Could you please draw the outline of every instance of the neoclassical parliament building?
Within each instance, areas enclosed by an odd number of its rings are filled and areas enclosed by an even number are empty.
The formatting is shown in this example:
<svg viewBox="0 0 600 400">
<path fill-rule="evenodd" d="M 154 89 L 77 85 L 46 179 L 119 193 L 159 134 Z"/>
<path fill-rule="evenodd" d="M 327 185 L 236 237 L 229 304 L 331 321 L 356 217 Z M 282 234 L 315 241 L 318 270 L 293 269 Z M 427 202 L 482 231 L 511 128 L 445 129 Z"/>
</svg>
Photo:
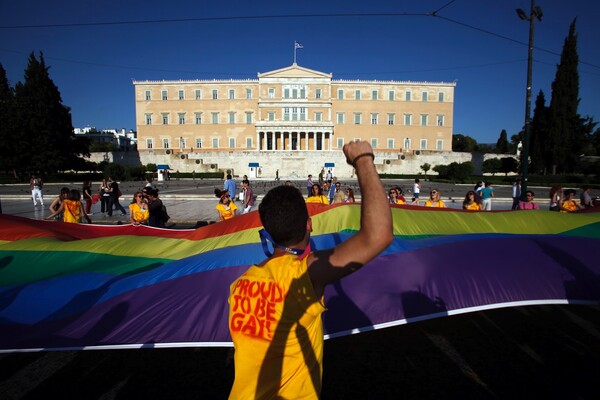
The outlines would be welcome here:
<svg viewBox="0 0 600 400">
<path fill-rule="evenodd" d="M 246 155 L 250 152 L 285 152 L 289 154 L 339 151 L 345 143 L 355 140 L 367 140 L 377 152 L 411 154 L 415 152 L 450 152 L 452 142 L 454 93 L 455 83 L 333 79 L 331 73 L 325 73 L 302 67 L 294 63 L 289 67 L 258 74 L 257 79 L 190 80 L 134 81 L 138 143 L 139 152 L 198 155 L 214 151 Z"/>
</svg>

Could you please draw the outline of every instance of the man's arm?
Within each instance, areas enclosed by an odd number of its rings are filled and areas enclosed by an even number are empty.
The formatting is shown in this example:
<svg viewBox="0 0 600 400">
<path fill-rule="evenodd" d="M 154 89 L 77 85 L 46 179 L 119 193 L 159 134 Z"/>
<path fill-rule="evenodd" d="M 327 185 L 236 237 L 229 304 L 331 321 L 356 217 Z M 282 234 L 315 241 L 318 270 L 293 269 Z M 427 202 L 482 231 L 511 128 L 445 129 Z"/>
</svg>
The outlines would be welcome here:
<svg viewBox="0 0 600 400">
<path fill-rule="evenodd" d="M 344 150 L 348 163 L 353 165 L 356 171 L 362 198 L 361 205 L 361 227 L 359 232 L 335 248 L 312 253 L 308 256 L 309 274 L 317 295 L 320 297 L 323 293 L 326 285 L 334 282 L 362 267 L 387 248 L 393 239 L 392 222 L 391 212 L 387 200 L 383 186 L 380 180 L 373 162 L 373 151 L 369 143 L 364 142 L 352 142 L 345 145 Z"/>
</svg>

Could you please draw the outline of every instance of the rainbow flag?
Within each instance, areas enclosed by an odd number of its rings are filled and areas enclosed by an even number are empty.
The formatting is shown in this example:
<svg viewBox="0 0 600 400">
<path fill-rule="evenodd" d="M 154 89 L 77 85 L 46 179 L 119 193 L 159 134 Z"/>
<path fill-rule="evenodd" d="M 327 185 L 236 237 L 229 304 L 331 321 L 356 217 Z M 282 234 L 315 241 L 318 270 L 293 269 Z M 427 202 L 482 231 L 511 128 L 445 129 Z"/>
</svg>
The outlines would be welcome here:
<svg viewBox="0 0 600 400">
<path fill-rule="evenodd" d="M 195 230 L 171 230 L 128 225 L 120 226 L 79 225 L 27 219 L 0 214 L 0 352 L 70 349 L 108 349 L 154 347 L 232 346 L 228 328 L 228 304 L 229 286 L 248 266 L 265 259 L 258 233 L 261 226 L 257 211 Z M 546 211 L 472 212 L 392 206 L 395 240 L 381 255 L 357 272 L 327 288 L 323 320 L 327 338 L 455 314 L 494 308 L 538 304 L 600 304 L 600 212 L 565 214 Z M 308 206 L 313 219 L 312 250 L 330 248 L 354 234 L 360 228 L 360 205 Z"/>
</svg>

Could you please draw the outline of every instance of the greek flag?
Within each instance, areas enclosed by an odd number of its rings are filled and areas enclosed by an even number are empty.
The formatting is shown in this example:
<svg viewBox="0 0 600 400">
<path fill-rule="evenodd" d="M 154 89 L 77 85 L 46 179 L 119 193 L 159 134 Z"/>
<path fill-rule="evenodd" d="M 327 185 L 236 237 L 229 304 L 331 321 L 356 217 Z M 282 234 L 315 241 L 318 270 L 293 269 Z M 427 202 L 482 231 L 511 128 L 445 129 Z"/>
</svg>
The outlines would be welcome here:
<svg viewBox="0 0 600 400">
<path fill-rule="evenodd" d="M 302 49 L 303 47 L 304 46 L 300 43 L 296 41 L 295 42 L 295 49 Z"/>
</svg>

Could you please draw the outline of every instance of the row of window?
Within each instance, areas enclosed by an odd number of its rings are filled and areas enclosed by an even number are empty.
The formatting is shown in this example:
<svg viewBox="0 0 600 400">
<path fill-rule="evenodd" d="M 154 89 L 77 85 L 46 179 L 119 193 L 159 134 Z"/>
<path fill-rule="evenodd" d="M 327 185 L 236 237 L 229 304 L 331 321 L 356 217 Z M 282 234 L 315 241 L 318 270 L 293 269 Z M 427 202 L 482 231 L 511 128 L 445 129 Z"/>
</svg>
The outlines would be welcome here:
<svg viewBox="0 0 600 400">
<path fill-rule="evenodd" d="M 413 150 L 412 145 L 412 140 L 406 137 L 403 141 L 403 150 Z M 428 150 L 428 139 L 419 139 L 419 150 Z M 179 140 L 179 149 L 188 149 L 188 144 L 186 138 L 181 137 Z M 391 138 L 387 138 L 387 149 L 396 149 L 395 139 Z M 162 141 L 163 149 L 170 149 L 171 139 L 167 138 L 163 138 Z M 201 138 L 195 138 L 194 144 L 194 148 L 200 149 L 204 146 Z M 246 148 L 254 148 L 252 136 L 245 139 L 246 143 Z M 371 147 L 375 149 L 379 148 L 378 138 L 371 138 Z M 443 150 L 443 139 L 436 139 L 436 150 Z M 219 138 L 212 138 L 211 140 L 212 148 L 219 148 Z M 228 138 L 229 148 L 236 148 L 236 138 Z M 146 138 L 146 145 L 149 150 L 153 148 L 153 138 Z M 344 138 L 337 138 L 337 147 L 341 149 L 344 145 Z M 273 148 L 271 143 L 268 148 L 269 149 Z M 320 145 L 318 149 L 322 149 Z M 356 140 L 361 140 L 357 138 Z"/>
<path fill-rule="evenodd" d="M 307 99 L 307 91 L 305 86 L 301 85 L 283 85 L 283 99 Z M 337 99 L 341 100 L 349 98 L 348 92 L 352 91 L 338 88 L 337 93 Z M 354 89 L 354 100 L 362 100 L 363 94 L 366 90 Z M 227 99 L 233 100 L 237 98 L 236 89 L 227 89 Z M 404 101 L 413 101 L 413 92 L 407 89 L 404 93 Z M 388 90 L 387 97 L 390 102 L 396 100 L 396 90 Z M 428 91 L 421 91 L 421 101 L 425 102 L 430 101 L 430 95 Z M 195 100 L 202 100 L 202 89 L 195 89 L 193 93 Z M 219 89 L 212 89 L 210 98 L 214 100 L 219 100 Z M 253 99 L 253 90 L 249 88 L 245 88 L 245 99 Z M 177 100 L 186 100 L 184 89 L 179 89 L 177 93 Z M 375 89 L 371 91 L 371 100 L 379 100 L 379 90 Z M 322 95 L 322 88 L 315 88 L 315 99 L 321 99 Z M 268 88 L 268 98 L 275 99 L 275 88 Z M 152 94 L 150 90 L 145 90 L 145 101 L 152 101 Z M 161 100 L 168 100 L 168 90 L 164 89 L 161 92 Z M 444 102 L 444 92 L 438 92 L 437 101 Z"/>
<path fill-rule="evenodd" d="M 302 107 L 283 108 L 283 121 L 306 121 L 306 108 Z M 240 123 L 236 112 L 228 112 L 226 121 L 230 124 Z M 337 124 L 346 124 L 346 113 L 339 111 L 336 115 L 336 120 Z M 413 114 L 406 112 L 403 116 L 405 126 L 409 126 L 413 125 Z M 380 118 L 378 113 L 370 113 L 370 125 L 378 125 L 380 122 Z M 387 113 L 387 125 L 396 125 L 396 113 Z M 420 126 L 429 126 L 429 114 L 420 114 Z M 220 112 L 211 112 L 211 124 L 219 124 L 220 120 Z M 254 119 L 254 112 L 245 112 L 245 124 L 252 124 Z M 196 112 L 194 115 L 194 122 L 197 126 L 203 123 L 202 112 Z M 444 126 L 445 118 L 444 114 L 437 114 L 435 122 L 437 126 Z M 177 117 L 178 124 L 182 125 L 186 124 L 186 113 L 178 113 Z M 362 124 L 362 113 L 358 112 L 354 114 L 354 124 L 358 125 Z M 170 113 L 161 113 L 162 124 L 168 126 L 169 122 Z M 323 112 L 314 112 L 314 121 L 318 122 L 323 121 Z M 145 114 L 145 125 L 152 125 L 152 112 Z M 275 121 L 276 113 L 271 111 L 267 113 L 267 121 Z"/>
</svg>

